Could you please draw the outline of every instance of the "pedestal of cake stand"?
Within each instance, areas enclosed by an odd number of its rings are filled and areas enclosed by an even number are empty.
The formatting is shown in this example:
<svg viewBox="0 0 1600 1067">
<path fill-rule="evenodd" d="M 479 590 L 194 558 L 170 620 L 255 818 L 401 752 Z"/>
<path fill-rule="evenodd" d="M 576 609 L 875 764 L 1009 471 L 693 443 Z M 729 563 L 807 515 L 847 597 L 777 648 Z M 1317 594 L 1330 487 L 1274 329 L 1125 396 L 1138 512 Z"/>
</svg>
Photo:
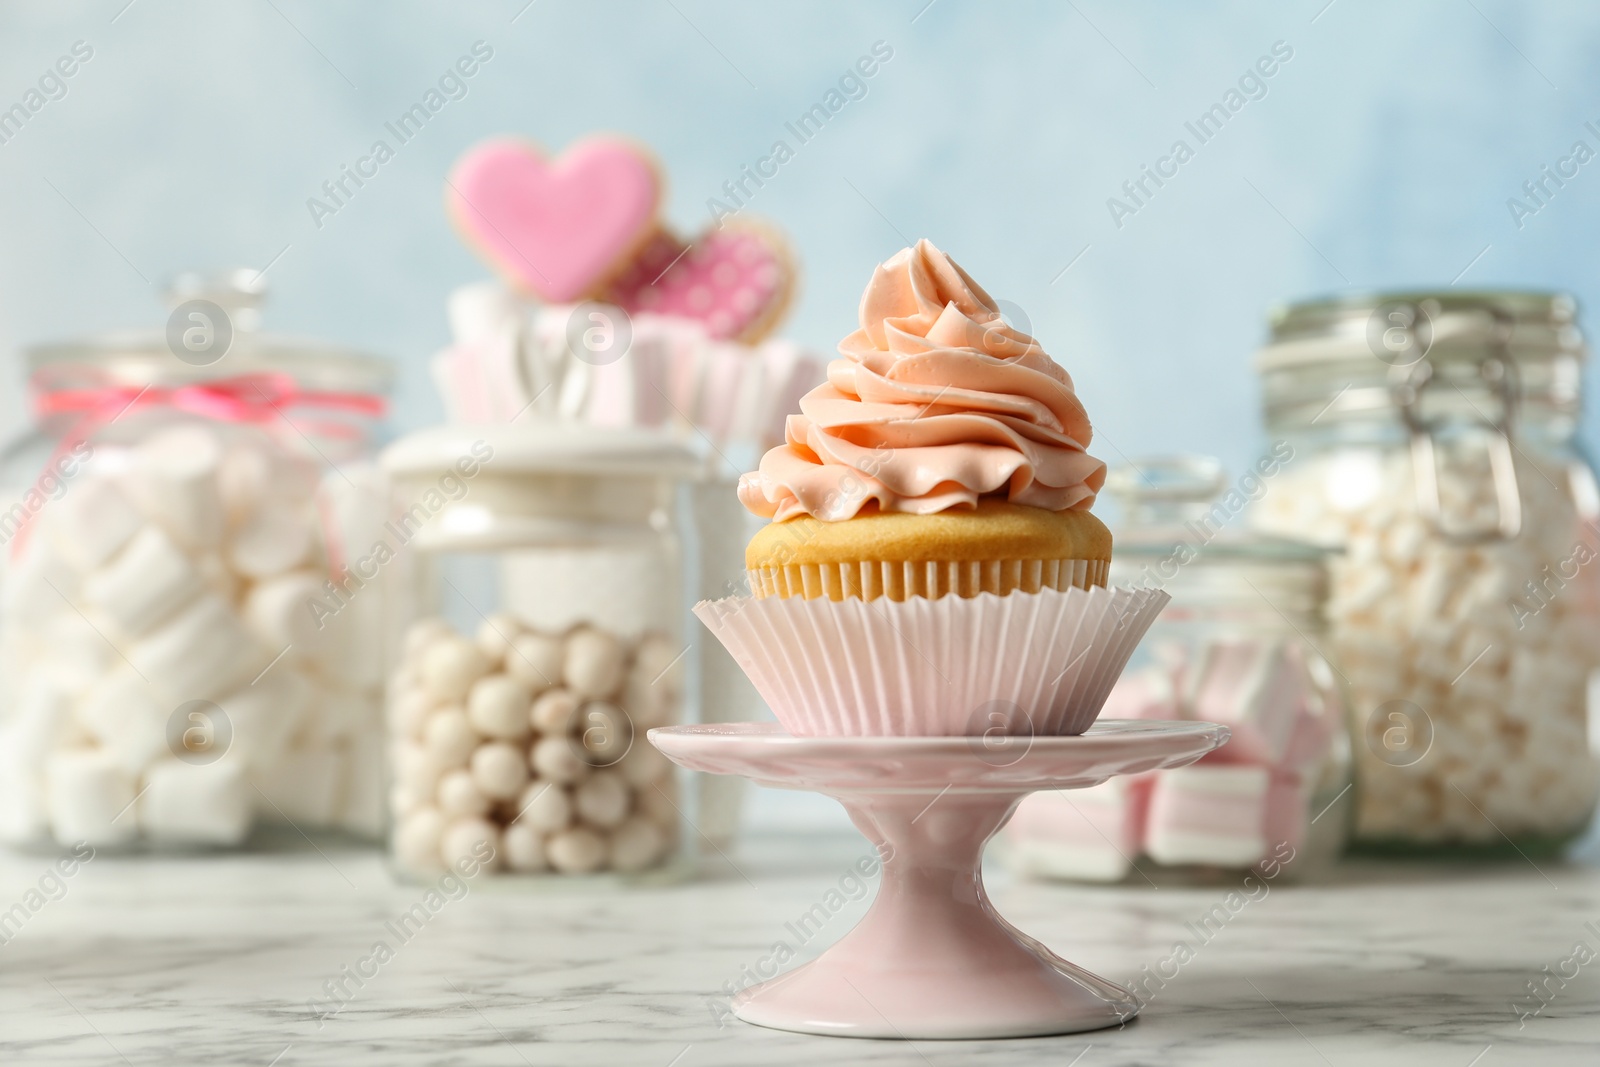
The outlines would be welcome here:
<svg viewBox="0 0 1600 1067">
<path fill-rule="evenodd" d="M 775 724 L 712 724 L 654 729 L 649 739 L 673 761 L 692 770 L 741 775 L 764 785 L 821 792 L 838 799 L 884 859 L 877 897 L 859 924 L 818 958 L 739 994 L 733 1005 L 736 1016 L 756 1025 L 806 1033 L 873 1038 L 969 1039 L 1062 1034 L 1116 1025 L 1136 1015 L 1140 1005 L 1129 991 L 1064 960 L 1002 919 L 984 892 L 981 874 L 982 847 L 1001 828 L 1024 796 L 1035 791 L 1088 787 L 1118 775 L 1188 764 L 1227 741 L 1227 728 L 1208 723 L 1103 721 L 1077 737 L 791 737 Z"/>
</svg>

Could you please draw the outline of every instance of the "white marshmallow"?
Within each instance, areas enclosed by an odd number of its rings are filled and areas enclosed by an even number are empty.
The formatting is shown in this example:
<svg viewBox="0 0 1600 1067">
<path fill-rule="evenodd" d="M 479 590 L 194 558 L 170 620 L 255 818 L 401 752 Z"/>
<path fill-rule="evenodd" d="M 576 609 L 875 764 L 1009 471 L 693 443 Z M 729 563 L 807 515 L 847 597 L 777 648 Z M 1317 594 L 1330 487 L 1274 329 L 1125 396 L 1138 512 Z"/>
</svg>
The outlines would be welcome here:
<svg viewBox="0 0 1600 1067">
<path fill-rule="evenodd" d="M 384 824 L 384 777 L 382 740 L 374 731 L 368 730 L 353 736 L 349 743 L 346 787 L 341 800 L 338 822 L 343 829 L 358 836 L 375 839 L 381 836 Z"/>
<path fill-rule="evenodd" d="M 408 660 L 416 660 L 422 657 L 427 647 L 438 640 L 454 636 L 454 631 L 445 621 L 436 617 L 428 617 L 412 623 L 403 637 L 403 651 Z"/>
<path fill-rule="evenodd" d="M 65 749 L 52 754 L 45 764 L 47 803 L 52 833 L 59 844 L 70 846 L 81 841 L 93 846 L 114 846 L 132 841 L 138 834 L 138 819 L 132 808 L 136 796 L 135 779 L 109 752 L 95 749 Z"/>
<path fill-rule="evenodd" d="M 614 694 L 622 683 L 625 650 L 616 637 L 606 631 L 584 627 L 576 630 L 568 636 L 563 656 L 562 679 L 567 688 L 584 697 L 601 700 Z"/>
<path fill-rule="evenodd" d="M 247 836 L 252 818 L 252 792 L 246 782 L 244 764 L 228 758 L 197 766 L 169 758 L 152 765 L 146 773 L 146 784 L 138 805 L 140 828 L 154 840 L 168 844 L 235 845 Z"/>
<path fill-rule="evenodd" d="M 246 684 L 218 699 L 218 704 L 226 716 L 232 732 L 232 752 L 252 770 L 267 767 L 280 758 L 303 721 L 312 702 L 313 690 L 306 677 L 281 663 L 251 684 Z"/>
<path fill-rule="evenodd" d="M 243 603 L 243 616 L 253 633 L 276 654 L 287 646 L 293 649 L 292 655 L 304 656 L 312 652 L 322 630 L 320 614 L 328 609 L 323 594 L 323 580 L 311 571 L 295 571 L 253 584 Z M 314 610 L 314 605 L 320 605 L 322 611 Z"/>
<path fill-rule="evenodd" d="M 574 804 L 581 819 L 591 826 L 607 829 L 617 826 L 627 817 L 631 801 L 630 791 L 619 775 L 608 771 L 600 771 L 591 775 L 577 786 L 574 795 Z"/>
<path fill-rule="evenodd" d="M 81 571 L 90 571 L 102 565 L 127 544 L 145 523 L 138 510 L 114 484 L 102 478 L 91 478 L 71 487 L 51 511 L 49 530 L 63 559 Z"/>
<path fill-rule="evenodd" d="M 55 551 L 44 537 L 30 536 L 19 558 L 12 562 L 6 572 L 0 598 L 6 619 L 15 625 L 39 625 L 65 612 L 72 613 L 72 601 L 78 597 L 83 581 L 82 576 Z"/>
<path fill-rule="evenodd" d="M 82 588 L 85 600 L 108 616 L 125 633 L 137 637 L 202 594 L 206 585 L 189 558 L 158 528 L 149 525 L 137 533 L 114 559 L 87 577 Z"/>
<path fill-rule="evenodd" d="M 147 438 L 136 448 L 131 486 L 146 514 L 184 545 L 194 550 L 215 547 L 220 542 L 224 526 L 224 512 L 217 474 L 223 454 L 215 432 L 197 424 L 168 427 Z"/>
<path fill-rule="evenodd" d="M 1222 765 L 1196 765 L 1188 767 L 1157 772 L 1146 823 L 1145 848 L 1151 858 L 1163 864 L 1195 863 L 1219 866 L 1248 866 L 1262 859 L 1269 847 L 1264 835 L 1269 773 L 1266 768 Z"/>
<path fill-rule="evenodd" d="M 591 873 L 600 869 L 607 860 L 608 846 L 605 838 L 590 829 L 579 827 L 560 831 L 550 836 L 545 843 L 546 856 L 551 866 L 561 873 L 574 874 Z"/>
<path fill-rule="evenodd" d="M 169 722 L 178 705 L 161 700 L 148 685 L 131 670 L 124 668 L 103 677 L 85 696 L 78 710 L 79 719 L 102 748 L 103 752 L 128 774 L 136 776 L 153 762 L 171 756 L 168 734 Z"/>
<path fill-rule="evenodd" d="M 297 567 L 307 559 L 313 545 L 314 529 L 310 516 L 297 513 L 289 503 L 284 501 L 268 501 L 248 516 L 229 538 L 227 546 L 227 558 L 233 569 L 246 576 L 257 580 L 277 575 Z"/>
<path fill-rule="evenodd" d="M 344 784 L 346 755 L 342 747 L 327 746 L 316 748 L 291 748 L 270 766 L 251 773 L 251 780 L 260 792 L 252 791 L 260 818 L 273 822 L 287 821 L 302 828 L 331 826 L 336 818 Z"/>
<path fill-rule="evenodd" d="M 0 841 L 10 845 L 29 845 L 37 843 L 48 834 L 48 812 L 45 805 L 45 789 L 40 763 L 24 759 L 20 747 L 16 744 L 14 724 L 0 727 Z"/>
<path fill-rule="evenodd" d="M 529 777 L 528 764 L 520 747 L 498 740 L 480 747 L 470 757 L 470 772 L 473 780 L 486 797 L 498 800 L 512 800 L 520 794 Z"/>
<path fill-rule="evenodd" d="M 253 679 L 271 660 L 226 604 L 215 596 L 207 593 L 135 642 L 128 654 L 129 661 L 160 695 L 176 703 L 192 699 L 215 699 L 238 684 Z"/>
<path fill-rule="evenodd" d="M 532 696 L 525 684 L 505 674 L 492 674 L 480 679 L 473 684 L 468 697 L 468 718 L 475 730 L 486 736 L 504 740 L 516 740 L 524 737 L 530 732 L 530 708 Z"/>
</svg>

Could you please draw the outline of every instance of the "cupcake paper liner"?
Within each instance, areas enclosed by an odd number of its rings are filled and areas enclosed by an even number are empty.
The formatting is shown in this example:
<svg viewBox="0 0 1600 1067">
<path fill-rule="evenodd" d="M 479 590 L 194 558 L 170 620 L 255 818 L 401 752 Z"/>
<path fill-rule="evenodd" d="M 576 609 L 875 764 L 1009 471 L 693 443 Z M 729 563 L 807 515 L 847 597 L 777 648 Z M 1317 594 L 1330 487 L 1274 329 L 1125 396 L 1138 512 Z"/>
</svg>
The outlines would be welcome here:
<svg viewBox="0 0 1600 1067">
<path fill-rule="evenodd" d="M 887 600 L 738 597 L 698 603 L 694 611 L 739 664 L 783 726 L 794 736 L 876 736 L 1067 735 L 1083 733 L 1093 722 L 1136 646 L 1169 597 L 1154 588 L 1097 588 L 1027 593 Z"/>
<path fill-rule="evenodd" d="M 751 587 L 757 598 L 778 597 L 824 598 L 837 601 L 849 598 L 901 601 L 916 597 L 938 599 L 952 593 L 971 598 L 985 592 L 1003 596 L 1014 591 L 1036 593 L 1045 590 L 1085 589 L 1106 584 L 1109 570 L 1108 560 L 1064 559 L 924 562 L 866 561 L 825 564 L 797 564 L 751 568 Z"/>
</svg>

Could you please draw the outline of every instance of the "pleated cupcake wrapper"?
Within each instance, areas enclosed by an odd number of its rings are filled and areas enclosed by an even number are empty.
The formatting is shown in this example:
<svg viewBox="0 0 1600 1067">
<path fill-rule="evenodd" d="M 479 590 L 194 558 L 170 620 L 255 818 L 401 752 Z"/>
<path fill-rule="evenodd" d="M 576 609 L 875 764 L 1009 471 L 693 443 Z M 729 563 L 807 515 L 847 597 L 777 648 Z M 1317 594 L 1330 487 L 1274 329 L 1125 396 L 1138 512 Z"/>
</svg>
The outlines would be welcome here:
<svg viewBox="0 0 1600 1067">
<path fill-rule="evenodd" d="M 1143 588 L 1075 588 L 1022 595 L 862 600 L 738 597 L 698 603 L 694 612 L 728 650 L 786 729 L 794 736 L 888 736 L 1057 735 L 1082 733 L 1093 723 L 1133 651 L 1169 597 L 1162 591 Z"/>
<path fill-rule="evenodd" d="M 872 600 L 884 597 L 895 602 L 917 597 L 936 599 L 953 593 L 966 598 L 986 592 L 1003 596 L 1014 591 L 1036 593 L 1045 590 L 1084 589 L 1106 585 L 1109 568 L 1108 560 L 1066 560 L 1022 560 L 918 562 L 865 561 L 831 564 L 798 564 L 753 568 L 749 572 L 752 590 L 758 598 L 781 597 L 824 598 L 837 601 L 849 597 Z"/>
</svg>

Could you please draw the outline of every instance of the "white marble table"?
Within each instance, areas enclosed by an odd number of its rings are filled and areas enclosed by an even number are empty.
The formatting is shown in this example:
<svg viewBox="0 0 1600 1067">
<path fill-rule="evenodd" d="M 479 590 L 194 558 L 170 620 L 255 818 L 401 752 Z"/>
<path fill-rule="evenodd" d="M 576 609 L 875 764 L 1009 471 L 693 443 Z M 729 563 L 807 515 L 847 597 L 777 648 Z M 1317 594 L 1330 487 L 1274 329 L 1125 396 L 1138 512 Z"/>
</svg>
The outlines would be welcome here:
<svg viewBox="0 0 1600 1067">
<path fill-rule="evenodd" d="M 347 846 L 207 858 L 96 858 L 65 882 L 67 892 L 26 917 L 0 948 L 0 1064 L 328 1064 L 641 1065 L 649 1067 L 786 1064 L 1051 1065 L 1304 1063 L 1437 1065 L 1594 1064 L 1600 1048 L 1600 958 L 1584 966 L 1537 1016 L 1519 1021 L 1513 1004 L 1528 998 L 1527 983 L 1563 966 L 1580 940 L 1600 950 L 1600 866 L 1519 863 L 1495 868 L 1343 867 L 1336 885 L 1282 886 L 1238 909 L 1154 996 L 1143 1017 L 1126 1028 L 1070 1037 L 969 1043 L 855 1041 L 801 1036 L 715 1021 L 707 998 L 785 941 L 806 959 L 853 922 L 867 902 L 846 900 L 830 915 L 827 898 L 865 843 L 830 838 L 768 842 L 741 850 L 715 880 L 651 890 L 504 888 L 479 882 L 401 942 L 386 923 L 422 899 L 424 888 L 392 881 L 378 855 Z M 990 887 L 1002 913 L 1055 949 L 1114 980 L 1130 981 L 1165 958 L 1231 886 L 1079 888 L 1017 883 L 997 874 Z M 341 1013 L 320 1025 L 306 1004 L 346 967 L 357 967 L 380 938 L 397 947 Z M 45 858 L 0 858 L 0 917 L 39 882 Z M 825 919 L 804 943 L 789 924 L 820 903 Z"/>
</svg>

